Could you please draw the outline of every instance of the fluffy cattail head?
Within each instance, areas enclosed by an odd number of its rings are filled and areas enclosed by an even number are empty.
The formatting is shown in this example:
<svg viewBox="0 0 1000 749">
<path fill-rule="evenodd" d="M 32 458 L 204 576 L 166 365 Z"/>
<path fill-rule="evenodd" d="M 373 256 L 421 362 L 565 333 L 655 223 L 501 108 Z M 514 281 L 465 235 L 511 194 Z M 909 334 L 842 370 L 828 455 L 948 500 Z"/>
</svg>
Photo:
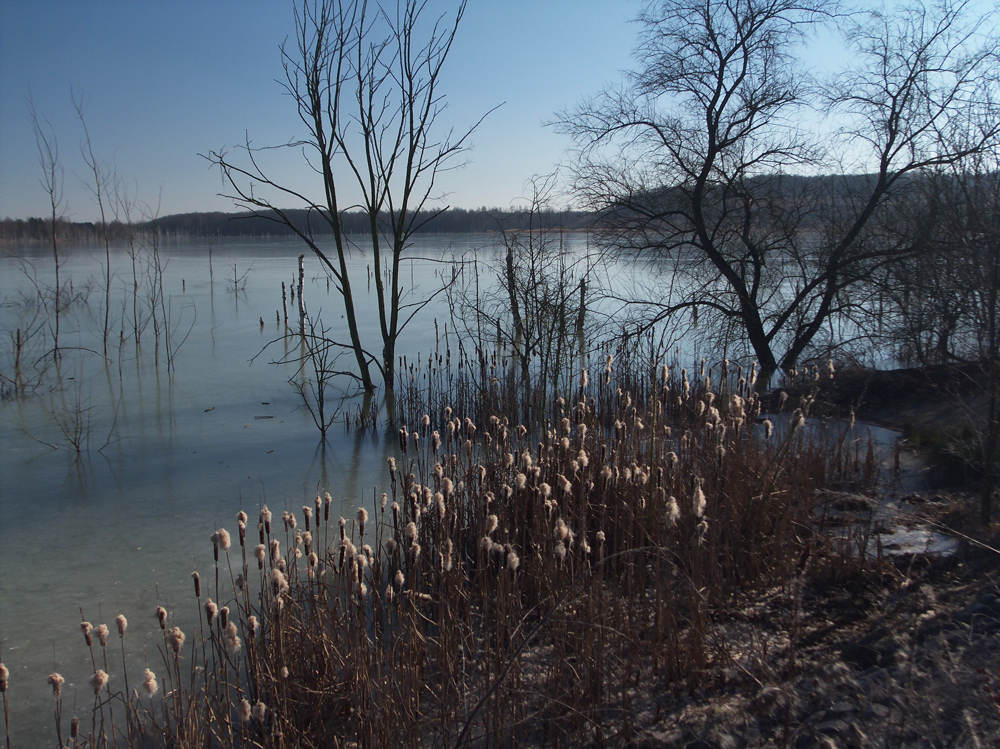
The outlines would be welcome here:
<svg viewBox="0 0 1000 749">
<path fill-rule="evenodd" d="M 99 694 L 109 680 L 109 675 L 102 669 L 97 669 L 94 674 L 90 679 L 89 682 L 94 689 L 95 695 Z"/>
<path fill-rule="evenodd" d="M 158 686 L 155 674 L 147 667 L 144 672 L 143 688 L 151 698 L 158 690 Z"/>
<path fill-rule="evenodd" d="M 173 651 L 175 655 L 178 655 L 183 646 L 186 636 L 180 628 L 176 626 L 167 631 L 167 642 Z"/>
<path fill-rule="evenodd" d="M 207 621 L 210 627 L 213 624 L 214 620 L 218 613 L 218 606 L 210 597 L 204 605 Z"/>
<path fill-rule="evenodd" d="M 120 637 L 123 638 L 128 625 L 127 619 L 124 615 L 120 614 L 116 617 L 116 623 L 118 631 Z"/>
<path fill-rule="evenodd" d="M 7 667 L 2 663 L 0 663 L 0 693 L 3 693 L 7 691 L 8 684 L 9 678 L 9 671 Z"/>
<path fill-rule="evenodd" d="M 51 686 L 55 697 L 57 698 L 61 696 L 61 690 L 65 680 L 59 673 L 55 672 L 49 676 L 47 681 Z"/>
<path fill-rule="evenodd" d="M 108 626 L 102 623 L 98 625 L 95 631 L 98 636 L 100 643 L 102 647 L 107 647 L 107 639 L 109 632 Z"/>
<path fill-rule="evenodd" d="M 245 698 L 241 700 L 238 710 L 238 715 L 241 722 L 248 722 L 251 717 L 251 703 Z"/>
<path fill-rule="evenodd" d="M 201 583 L 199 573 L 195 571 L 191 573 L 194 584 L 196 598 L 201 598 Z"/>
<path fill-rule="evenodd" d="M 158 606 L 156 610 L 156 616 L 158 620 L 161 630 L 165 630 L 167 614 L 166 610 L 162 606 Z"/>
</svg>

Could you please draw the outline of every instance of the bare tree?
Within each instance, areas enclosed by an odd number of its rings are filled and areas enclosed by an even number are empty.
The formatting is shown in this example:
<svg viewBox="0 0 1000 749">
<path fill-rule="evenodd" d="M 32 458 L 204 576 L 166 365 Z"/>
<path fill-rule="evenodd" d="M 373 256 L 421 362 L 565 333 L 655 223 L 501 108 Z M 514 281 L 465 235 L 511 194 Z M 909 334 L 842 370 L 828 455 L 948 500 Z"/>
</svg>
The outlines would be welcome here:
<svg viewBox="0 0 1000 749">
<path fill-rule="evenodd" d="M 281 47 L 286 88 L 309 135 L 284 147 L 300 150 L 319 179 L 319 197 L 314 197 L 306 186 L 290 186 L 269 178 L 260 162 L 261 151 L 248 140 L 237 150 L 211 152 L 207 158 L 219 167 L 235 204 L 286 226 L 302 239 L 334 279 L 343 301 L 348 340 L 328 342 L 353 352 L 357 380 L 367 393 L 375 391 L 372 366 L 380 373 L 388 395 L 394 392 L 396 347 L 402 331 L 428 299 L 406 302 L 402 268 L 413 234 L 439 211 L 427 209 L 438 196 L 438 178 L 443 171 L 458 166 L 478 121 L 458 135 L 440 123 L 445 104 L 440 88 L 442 72 L 466 6 L 461 1 L 452 20 L 426 18 L 426 0 L 404 0 L 386 5 L 362 0 L 305 0 L 297 10 L 295 42 Z M 363 243 L 373 271 L 382 346 L 375 351 L 362 339 L 348 259 L 353 244 L 341 224 L 343 211 L 360 208 L 368 216 L 369 232 Z M 308 208 L 305 224 L 297 223 L 282 204 L 289 202 Z M 332 236 L 333 253 L 324 249 L 324 234 Z M 347 203 L 349 194 L 360 196 L 357 203 Z"/>
<path fill-rule="evenodd" d="M 55 358 L 59 357 L 60 318 L 62 301 L 61 294 L 60 261 L 57 234 L 57 222 L 61 218 L 62 204 L 63 170 L 59 157 L 58 144 L 54 130 L 50 122 L 40 119 L 32 99 L 29 96 L 28 103 L 30 116 L 35 138 L 39 161 L 42 171 L 41 185 L 49 197 L 51 229 L 51 239 L 53 252 L 55 279 L 53 304 L 54 308 L 53 351 Z"/>
<path fill-rule="evenodd" d="M 110 234 L 107 216 L 108 184 L 111 180 L 107 168 L 98 161 L 94 153 L 92 141 L 85 117 L 85 103 L 82 95 L 78 96 L 73 93 L 73 106 L 81 125 L 84 135 L 80 148 L 88 173 L 88 181 L 85 183 L 93 195 L 100 212 L 100 221 L 99 232 L 105 248 L 104 282 L 105 296 L 103 322 L 103 353 L 107 358 L 110 323 L 111 295 L 111 281 Z"/>
<path fill-rule="evenodd" d="M 639 67 L 621 90 L 608 91 L 564 118 L 562 125 L 578 142 L 577 186 L 589 205 L 605 212 L 614 245 L 643 257 L 673 261 L 675 293 L 653 305 L 652 323 L 692 310 L 719 332 L 736 321 L 747 353 L 760 363 L 762 388 L 778 370 L 791 370 L 816 347 L 837 337 L 823 335 L 857 313 L 867 300 L 859 290 L 878 268 L 921 242 L 921 225 L 904 235 L 877 231 L 894 202 L 905 198 L 913 183 L 909 177 L 957 161 L 996 142 L 1000 118 L 989 97 L 994 88 L 995 41 L 967 18 L 967 3 L 945 3 L 930 9 L 918 4 L 893 17 L 870 12 L 836 16 L 838 26 L 845 29 L 853 66 L 825 86 L 811 81 L 795 57 L 804 34 L 829 20 L 836 7 L 816 0 L 663 0 L 650 4 L 640 19 L 645 29 L 637 56 Z M 824 111 L 844 126 L 829 148 L 807 127 Z M 958 128 L 970 135 L 963 140 L 941 137 Z M 828 175 L 827 179 L 804 179 L 805 174 Z"/>
</svg>

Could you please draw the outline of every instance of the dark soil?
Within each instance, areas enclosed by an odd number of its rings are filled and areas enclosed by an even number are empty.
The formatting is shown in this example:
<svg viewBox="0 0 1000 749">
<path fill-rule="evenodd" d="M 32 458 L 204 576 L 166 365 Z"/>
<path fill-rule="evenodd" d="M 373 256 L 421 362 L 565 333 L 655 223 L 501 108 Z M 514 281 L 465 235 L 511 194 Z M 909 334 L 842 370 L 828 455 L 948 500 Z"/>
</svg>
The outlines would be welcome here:
<svg viewBox="0 0 1000 749">
<path fill-rule="evenodd" d="M 669 696 L 654 691 L 637 701 L 634 729 L 617 744 L 644 747 L 1000 747 L 1000 525 L 984 528 L 979 522 L 978 499 L 973 493 L 955 489 L 924 491 L 898 499 L 908 526 L 934 529 L 958 540 L 957 552 L 948 556 L 919 553 L 892 555 L 880 553 L 872 522 L 837 530 L 871 549 L 863 561 L 825 564 L 820 559 L 797 587 L 772 591 L 726 613 L 717 624 L 722 676 L 714 683 Z M 791 403 L 815 395 L 810 413 L 847 417 L 853 408 L 857 418 L 913 433 L 923 430 L 955 431 L 969 428 L 978 409 L 973 370 L 908 370 L 888 372 L 838 372 L 834 378 L 787 390 Z M 851 512 L 883 498 L 859 495 L 838 500 Z"/>
</svg>

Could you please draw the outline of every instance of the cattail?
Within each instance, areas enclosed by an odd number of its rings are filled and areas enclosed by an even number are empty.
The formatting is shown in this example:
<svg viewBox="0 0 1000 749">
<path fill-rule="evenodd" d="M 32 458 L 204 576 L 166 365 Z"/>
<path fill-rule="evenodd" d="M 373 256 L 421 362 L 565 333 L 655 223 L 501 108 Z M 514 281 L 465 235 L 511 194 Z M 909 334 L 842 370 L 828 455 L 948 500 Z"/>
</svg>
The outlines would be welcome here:
<svg viewBox="0 0 1000 749">
<path fill-rule="evenodd" d="M 391 474 L 395 474 L 396 470 L 396 461 L 394 457 L 390 456 L 387 460 L 389 468 Z"/>
<path fill-rule="evenodd" d="M 487 535 L 495 531 L 498 526 L 498 518 L 496 514 L 492 514 L 487 517 L 487 524 L 486 531 Z"/>
<path fill-rule="evenodd" d="M 91 634 L 93 629 L 92 624 L 88 621 L 83 621 L 79 625 L 83 634 L 85 638 L 86 643 L 88 647 L 92 647 L 92 638 Z"/>
<path fill-rule="evenodd" d="M 127 628 L 128 624 L 127 620 L 125 616 L 121 614 L 116 617 L 116 623 L 118 631 L 120 638 L 123 638 Z"/>
<path fill-rule="evenodd" d="M 437 454 L 440 448 L 441 444 L 441 437 L 439 431 L 436 430 L 432 432 L 431 439 L 432 450 L 434 454 Z"/>
<path fill-rule="evenodd" d="M 238 511 L 237 519 L 238 523 L 246 524 L 248 521 L 248 517 L 246 513 L 242 510 Z"/>
<path fill-rule="evenodd" d="M 551 487 L 548 483 L 544 482 L 539 485 L 539 492 L 542 499 L 547 499 L 551 494 Z"/>
<path fill-rule="evenodd" d="M 166 626 L 167 611 L 161 606 L 158 606 L 156 610 L 156 616 L 158 620 L 161 630 L 165 630 Z"/>
<path fill-rule="evenodd" d="M 515 478 L 515 488 L 518 490 L 522 490 L 526 487 L 527 478 L 524 473 L 518 473 Z M 530 458 L 528 458 L 528 459 L 530 463 Z"/>
<path fill-rule="evenodd" d="M 447 511 L 444 494 L 440 492 L 434 492 L 434 500 L 436 505 L 439 521 L 443 521 Z"/>
<path fill-rule="evenodd" d="M 241 649 L 242 643 L 240 638 L 237 633 L 237 629 L 235 623 L 230 621 L 224 628 L 223 638 L 229 653 L 235 655 Z"/>
<path fill-rule="evenodd" d="M 283 572 L 279 569 L 272 569 L 272 583 L 275 596 L 279 596 L 289 590 L 289 586 L 287 578 Z"/>
<path fill-rule="evenodd" d="M 319 525 L 321 520 L 321 515 L 323 503 L 322 497 L 318 493 L 315 498 L 314 503 L 315 511 L 314 513 L 317 529 Z"/>
<path fill-rule="evenodd" d="M 247 619 L 247 626 L 249 629 L 250 635 L 252 638 L 256 637 L 258 629 L 258 621 L 255 615 L 250 615 Z"/>
<path fill-rule="evenodd" d="M 228 551 L 231 546 L 231 541 L 230 534 L 224 529 L 220 528 L 212 535 L 212 539 L 215 551 L 215 557 L 218 562 L 218 553 L 220 549 L 223 551 Z"/>
<path fill-rule="evenodd" d="M 183 646 L 186 636 L 179 627 L 176 626 L 167 631 L 167 641 L 176 656 L 178 655 Z"/>
<path fill-rule="evenodd" d="M 270 556 L 272 564 L 276 564 L 281 558 L 280 549 L 280 543 L 278 539 L 271 539 L 270 544 Z"/>
<path fill-rule="evenodd" d="M 201 583 L 199 573 L 195 571 L 191 573 L 194 584 L 195 593 L 196 597 L 200 599 L 201 595 Z"/>
<path fill-rule="evenodd" d="M 102 623 L 97 626 L 96 630 L 100 643 L 102 647 L 107 647 L 107 639 L 109 632 L 108 626 Z"/>
<path fill-rule="evenodd" d="M 252 717 L 257 721 L 262 723 L 265 719 L 267 712 L 267 706 L 259 700 L 254 706 L 252 710 Z"/>
<path fill-rule="evenodd" d="M 559 481 L 559 486 L 561 491 L 565 494 L 571 493 L 572 489 L 572 485 L 570 481 L 562 474 L 558 474 L 557 477 Z"/>
<path fill-rule="evenodd" d="M 340 531 L 341 541 L 342 543 L 346 541 L 346 533 L 345 529 L 346 523 L 345 518 L 341 517 L 338 519 L 338 523 Z"/>
<path fill-rule="evenodd" d="M 516 552 L 512 549 L 508 552 L 506 561 L 508 569 L 512 572 L 514 572 L 518 569 L 520 560 Z"/>
<path fill-rule="evenodd" d="M 668 523 L 671 527 L 675 527 L 680 518 L 680 510 L 677 502 L 675 496 L 670 496 L 668 501 L 667 510 Z"/>
<path fill-rule="evenodd" d="M 241 701 L 238 710 L 238 715 L 241 722 L 248 722 L 251 717 L 251 706 L 248 700 L 244 698 Z"/>
<path fill-rule="evenodd" d="M 328 522 L 330 513 L 330 506 L 332 502 L 332 497 L 329 492 L 324 492 L 324 522 Z"/>
<path fill-rule="evenodd" d="M 9 671 L 7 667 L 0 661 L 0 693 L 4 693 L 7 691 L 9 678 Z"/>
<path fill-rule="evenodd" d="M 208 625 L 211 626 L 218 612 L 218 606 L 210 597 L 204 605 Z"/>
<path fill-rule="evenodd" d="M 158 686 L 155 674 L 148 668 L 144 669 L 143 687 L 149 696 L 152 697 L 158 690 Z"/>
<path fill-rule="evenodd" d="M 71 720 L 70 733 L 70 738 L 76 740 L 79 736 L 79 721 L 78 717 L 74 716 Z"/>
<path fill-rule="evenodd" d="M 312 507 L 308 506 L 303 506 L 303 510 L 305 525 L 305 530 L 309 531 L 311 527 Z"/>
<path fill-rule="evenodd" d="M 109 675 L 102 669 L 97 669 L 89 681 L 94 690 L 95 695 L 99 694 L 109 680 Z"/>
<path fill-rule="evenodd" d="M 693 500 L 693 506 L 696 517 L 700 518 L 703 516 L 707 503 L 705 495 L 700 485 L 695 488 Z"/>
<path fill-rule="evenodd" d="M 412 543 L 414 542 L 417 536 L 417 528 L 415 523 L 411 521 L 406 525 L 404 533 L 406 538 Z"/>
<path fill-rule="evenodd" d="M 765 439 L 770 439 L 773 431 L 773 422 L 769 419 L 765 419 L 763 422 L 765 433 Z"/>
<path fill-rule="evenodd" d="M 265 533 L 270 536 L 271 529 L 272 514 L 265 504 L 260 513 L 260 522 L 263 523 Z"/>
<path fill-rule="evenodd" d="M 554 554 L 557 560 L 563 561 L 566 555 L 566 548 L 561 540 L 556 543 L 554 550 Z"/>
<path fill-rule="evenodd" d="M 264 566 L 266 555 L 266 547 L 262 544 L 258 544 L 255 549 L 255 555 L 258 561 L 258 567 L 262 570 Z"/>
<path fill-rule="evenodd" d="M 359 532 L 360 536 L 364 537 L 365 528 L 368 518 L 368 513 L 366 509 L 362 507 L 359 507 L 356 513 L 356 518 L 359 528 Z"/>
<path fill-rule="evenodd" d="M 55 672 L 48 677 L 47 681 L 51 686 L 55 697 L 58 698 L 61 696 L 61 690 L 65 680 L 59 673 Z"/>
</svg>

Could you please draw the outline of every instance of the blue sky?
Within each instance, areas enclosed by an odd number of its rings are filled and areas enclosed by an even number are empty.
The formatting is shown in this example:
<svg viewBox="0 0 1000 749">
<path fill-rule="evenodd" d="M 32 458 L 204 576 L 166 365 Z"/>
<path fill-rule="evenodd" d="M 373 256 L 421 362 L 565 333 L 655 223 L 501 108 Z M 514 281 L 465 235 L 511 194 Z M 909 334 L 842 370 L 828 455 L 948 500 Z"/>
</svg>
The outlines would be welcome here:
<svg viewBox="0 0 1000 749">
<path fill-rule="evenodd" d="M 294 109 L 276 81 L 282 74 L 278 46 L 294 30 L 291 0 L 0 0 L 0 219 L 46 215 L 48 197 L 40 185 L 40 169 L 26 104 L 29 93 L 40 116 L 50 122 L 56 134 L 63 168 L 66 217 L 75 220 L 94 220 L 98 211 L 82 182 L 86 170 L 80 155 L 82 131 L 71 103 L 73 89 L 84 98 L 86 117 L 96 155 L 136 189 L 141 199 L 164 215 L 186 211 L 234 210 L 231 202 L 216 195 L 222 188 L 219 176 L 198 154 L 239 143 L 247 130 L 255 145 L 277 145 L 303 133 Z M 564 157 L 569 140 L 543 125 L 559 111 L 621 79 L 620 71 L 628 67 L 638 28 L 632 21 L 641 7 L 638 0 L 471 0 L 446 70 L 447 120 L 460 130 L 503 101 L 475 133 L 470 165 L 447 176 L 448 203 L 459 207 L 506 206 L 523 194 L 526 179 L 552 170 Z M 296 181 L 301 167 L 290 157 L 281 174 Z M 431 0 L 431 12 L 451 12 L 454 1 Z"/>
</svg>

